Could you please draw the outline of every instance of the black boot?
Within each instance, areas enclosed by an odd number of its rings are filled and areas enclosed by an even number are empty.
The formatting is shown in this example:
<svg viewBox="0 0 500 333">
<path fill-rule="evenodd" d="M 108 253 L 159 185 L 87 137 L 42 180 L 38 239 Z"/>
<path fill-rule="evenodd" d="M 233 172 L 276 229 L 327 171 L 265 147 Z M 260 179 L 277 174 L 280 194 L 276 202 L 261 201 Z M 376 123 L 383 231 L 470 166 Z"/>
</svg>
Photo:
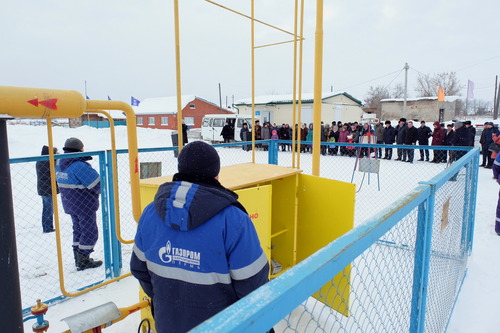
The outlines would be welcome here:
<svg viewBox="0 0 500 333">
<path fill-rule="evenodd" d="M 78 251 L 76 251 L 77 259 L 77 271 L 81 271 L 90 268 L 94 268 L 99 267 L 102 265 L 102 261 L 92 259 L 89 254 L 84 254 Z"/>
<path fill-rule="evenodd" d="M 73 248 L 73 252 L 75 264 L 75 265 L 78 269 L 78 250 L 75 248 Z"/>
</svg>

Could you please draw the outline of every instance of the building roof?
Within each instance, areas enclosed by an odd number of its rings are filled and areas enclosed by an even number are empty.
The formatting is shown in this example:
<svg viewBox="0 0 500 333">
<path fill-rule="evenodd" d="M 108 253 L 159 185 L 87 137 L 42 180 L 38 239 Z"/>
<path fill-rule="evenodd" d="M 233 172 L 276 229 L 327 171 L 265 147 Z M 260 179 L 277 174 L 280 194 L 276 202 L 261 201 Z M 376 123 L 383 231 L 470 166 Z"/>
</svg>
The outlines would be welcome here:
<svg viewBox="0 0 500 333">
<path fill-rule="evenodd" d="M 138 115 L 167 114 L 177 114 L 177 96 L 170 96 L 168 97 L 146 98 L 141 102 L 139 106 L 133 106 L 134 111 Z M 218 105 L 200 97 L 193 95 L 181 95 L 181 102 L 182 108 L 186 107 L 189 104 L 196 99 L 200 100 L 213 105 L 219 107 Z"/>
<path fill-rule="evenodd" d="M 263 96 L 255 96 L 255 105 L 281 104 L 293 104 L 293 95 L 265 95 Z M 330 93 L 322 93 L 322 100 L 342 95 L 352 100 L 357 104 L 362 105 L 362 102 L 349 94 L 345 92 L 336 94 Z M 302 103 L 313 103 L 314 99 L 313 97 L 313 93 L 308 93 L 306 94 L 302 94 Z M 251 97 L 246 99 L 241 99 L 235 103 L 236 106 L 247 105 L 252 105 L 252 101 Z"/>
<path fill-rule="evenodd" d="M 407 102 L 423 101 L 427 100 L 432 101 L 432 100 L 436 100 L 439 98 L 436 96 L 432 96 L 430 97 L 408 98 L 407 97 Z M 459 97 L 461 96 L 445 96 L 445 102 L 453 102 L 461 98 Z M 397 98 L 395 99 L 383 99 L 379 101 L 381 102 L 402 102 L 405 100 L 402 98 Z"/>
</svg>

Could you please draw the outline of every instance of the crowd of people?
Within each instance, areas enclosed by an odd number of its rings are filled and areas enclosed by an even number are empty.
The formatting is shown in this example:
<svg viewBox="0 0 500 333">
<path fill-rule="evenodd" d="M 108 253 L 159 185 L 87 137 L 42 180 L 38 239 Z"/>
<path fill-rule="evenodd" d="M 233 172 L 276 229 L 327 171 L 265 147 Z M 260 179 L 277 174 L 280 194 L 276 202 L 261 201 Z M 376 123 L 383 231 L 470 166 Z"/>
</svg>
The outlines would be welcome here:
<svg viewBox="0 0 500 333">
<path fill-rule="evenodd" d="M 437 121 L 434 122 L 431 129 L 424 120 L 416 121 L 401 118 L 395 128 L 389 120 L 372 124 L 353 122 L 346 123 L 332 121 L 331 125 L 321 122 L 320 142 L 329 142 L 321 145 L 321 155 L 328 155 L 368 157 L 372 154 L 376 158 L 389 160 L 393 159 L 393 148 L 389 146 L 396 145 L 421 146 L 418 161 L 427 161 L 431 163 L 450 163 L 457 160 L 464 155 L 466 151 L 455 150 L 429 149 L 424 146 L 474 146 L 476 130 L 470 121 L 456 121 L 446 125 Z M 258 119 L 255 124 L 255 140 L 262 140 L 276 139 L 283 140 L 297 140 L 294 133 L 300 133 L 300 152 L 305 153 L 312 152 L 312 145 L 314 129 L 312 123 L 308 125 L 304 123 L 300 125 L 300 132 L 297 123 L 293 132 L 289 124 L 283 124 L 279 126 L 275 123 L 266 122 L 261 126 Z M 490 122 L 486 122 L 480 139 L 481 151 L 483 158 L 482 167 L 491 168 L 496 154 L 500 149 L 500 131 Z M 407 149 L 397 148 L 395 161 L 414 163 L 416 149 L 412 148 Z M 334 145 L 338 143 L 354 143 L 375 144 L 388 146 L 374 148 Z M 288 143 L 280 143 L 281 151 L 290 151 L 292 145 Z M 259 143 L 258 147 L 267 150 L 267 145 Z"/>
</svg>

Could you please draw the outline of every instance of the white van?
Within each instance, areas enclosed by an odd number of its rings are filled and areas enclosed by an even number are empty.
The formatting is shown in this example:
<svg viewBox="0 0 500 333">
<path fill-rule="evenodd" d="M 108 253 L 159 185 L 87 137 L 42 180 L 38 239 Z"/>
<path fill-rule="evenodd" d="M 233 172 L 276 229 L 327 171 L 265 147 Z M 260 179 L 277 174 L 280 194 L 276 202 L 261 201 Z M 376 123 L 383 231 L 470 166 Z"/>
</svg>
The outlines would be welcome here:
<svg viewBox="0 0 500 333">
<path fill-rule="evenodd" d="M 240 134 L 241 130 L 243 126 L 243 123 L 247 123 L 249 129 L 251 132 L 252 124 L 252 119 L 251 115 L 225 114 L 210 114 L 204 116 L 202 121 L 201 134 L 203 140 L 215 142 L 221 142 L 224 140 L 221 134 L 223 128 L 226 123 L 230 124 L 234 129 L 234 141 L 241 141 Z M 260 120 L 257 116 L 254 120 Z"/>
</svg>

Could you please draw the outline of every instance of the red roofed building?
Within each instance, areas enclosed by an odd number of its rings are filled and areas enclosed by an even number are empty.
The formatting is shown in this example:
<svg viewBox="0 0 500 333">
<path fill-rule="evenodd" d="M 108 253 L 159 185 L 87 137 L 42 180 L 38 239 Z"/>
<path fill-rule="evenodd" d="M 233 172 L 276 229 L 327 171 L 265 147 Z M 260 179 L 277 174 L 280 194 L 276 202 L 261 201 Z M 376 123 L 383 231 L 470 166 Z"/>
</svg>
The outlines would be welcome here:
<svg viewBox="0 0 500 333">
<path fill-rule="evenodd" d="M 133 106 L 136 113 L 137 121 L 137 127 L 164 129 L 177 129 L 177 96 L 165 97 L 143 99 L 139 106 Z M 182 114 L 185 124 L 193 128 L 201 128 L 202 119 L 205 114 L 234 114 L 231 111 L 221 108 L 215 104 L 194 95 L 183 95 L 181 98 Z"/>
</svg>

